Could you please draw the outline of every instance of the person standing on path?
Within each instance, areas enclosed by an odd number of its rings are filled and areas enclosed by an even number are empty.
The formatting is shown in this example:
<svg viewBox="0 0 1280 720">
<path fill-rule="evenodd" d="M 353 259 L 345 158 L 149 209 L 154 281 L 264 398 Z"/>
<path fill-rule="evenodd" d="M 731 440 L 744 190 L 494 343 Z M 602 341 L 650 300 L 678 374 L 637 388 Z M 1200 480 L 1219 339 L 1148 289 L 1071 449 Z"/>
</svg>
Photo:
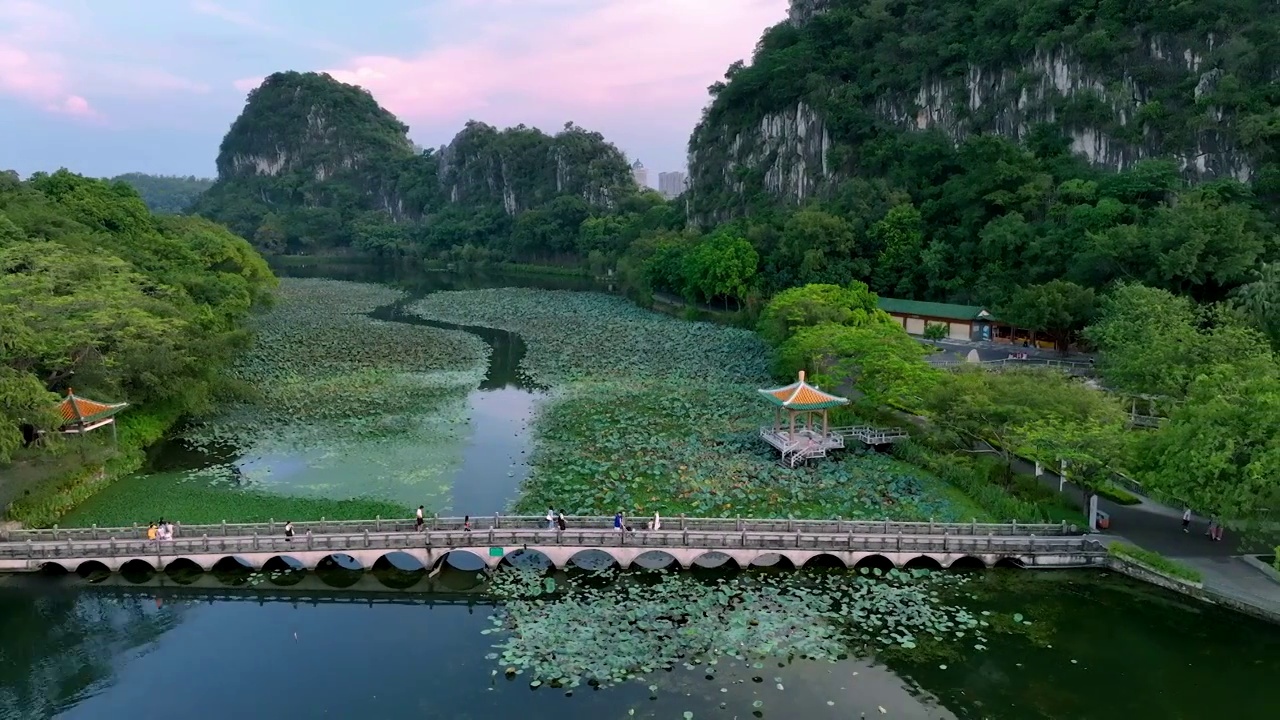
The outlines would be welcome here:
<svg viewBox="0 0 1280 720">
<path fill-rule="evenodd" d="M 466 532 L 471 532 L 471 527 L 470 516 L 466 515 L 464 518 L 463 530 Z"/>
<path fill-rule="evenodd" d="M 294 530 L 291 521 L 286 521 L 284 528 L 284 533 L 286 541 L 291 541 L 294 535 Z"/>
<path fill-rule="evenodd" d="M 420 505 L 416 510 L 415 523 L 415 531 L 422 531 L 424 523 L 424 506 Z"/>
<path fill-rule="evenodd" d="M 1189 527 L 1192 517 L 1192 512 L 1190 507 L 1186 507 L 1182 516 L 1182 528 L 1184 533 L 1189 533 Z"/>
<path fill-rule="evenodd" d="M 546 514 L 547 528 L 552 530 L 556 530 L 556 514 L 553 508 L 549 506 Z"/>
<path fill-rule="evenodd" d="M 559 531 L 563 532 L 567 529 L 567 525 L 565 516 L 562 510 L 558 514 L 556 520 L 557 526 Z"/>
<path fill-rule="evenodd" d="M 621 511 L 618 511 L 614 517 L 614 528 L 619 531 L 623 531 L 624 529 L 623 515 Z"/>
</svg>

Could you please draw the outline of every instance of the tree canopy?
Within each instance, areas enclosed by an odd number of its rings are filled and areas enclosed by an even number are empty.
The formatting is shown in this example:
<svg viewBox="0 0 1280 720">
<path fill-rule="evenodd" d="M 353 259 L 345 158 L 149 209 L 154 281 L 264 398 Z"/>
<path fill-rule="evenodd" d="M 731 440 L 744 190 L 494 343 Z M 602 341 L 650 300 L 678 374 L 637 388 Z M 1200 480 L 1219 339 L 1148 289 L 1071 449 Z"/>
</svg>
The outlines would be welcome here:
<svg viewBox="0 0 1280 720">
<path fill-rule="evenodd" d="M 0 175 L 0 321 L 0 463 L 23 443 L 22 425 L 48 431 L 61 422 L 53 408 L 66 388 L 96 399 L 195 411 L 207 407 L 219 381 L 217 372 L 233 350 L 247 339 L 241 325 L 253 307 L 268 300 L 275 281 L 264 260 L 241 238 L 202 217 L 153 215 L 133 188 L 122 182 L 95 180 L 61 171 L 19 182 L 11 175 Z"/>
</svg>

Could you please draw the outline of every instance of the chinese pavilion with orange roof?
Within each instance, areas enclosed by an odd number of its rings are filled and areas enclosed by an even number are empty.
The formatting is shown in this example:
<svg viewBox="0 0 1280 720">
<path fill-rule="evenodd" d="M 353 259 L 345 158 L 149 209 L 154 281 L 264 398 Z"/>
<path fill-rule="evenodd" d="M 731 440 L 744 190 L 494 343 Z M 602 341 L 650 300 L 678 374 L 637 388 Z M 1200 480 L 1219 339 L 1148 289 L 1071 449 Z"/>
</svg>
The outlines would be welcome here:
<svg viewBox="0 0 1280 720">
<path fill-rule="evenodd" d="M 781 451 L 783 464 L 791 467 L 808 458 L 825 456 L 828 450 L 844 448 L 844 434 L 830 432 L 827 410 L 847 404 L 848 399 L 827 393 L 805 381 L 805 373 L 802 369 L 796 382 L 783 387 L 759 390 L 762 396 L 775 405 L 775 416 L 772 428 L 767 427 L 760 429 L 761 437 L 771 445 Z M 783 412 L 787 413 L 787 423 L 783 423 Z"/>
<path fill-rule="evenodd" d="M 63 423 L 59 431 L 65 434 L 83 434 L 110 424 L 114 435 L 115 431 L 114 416 L 126 407 L 129 403 L 119 403 L 109 404 L 92 400 L 75 395 L 72 389 L 68 389 L 66 396 L 59 405 L 59 409 Z"/>
</svg>

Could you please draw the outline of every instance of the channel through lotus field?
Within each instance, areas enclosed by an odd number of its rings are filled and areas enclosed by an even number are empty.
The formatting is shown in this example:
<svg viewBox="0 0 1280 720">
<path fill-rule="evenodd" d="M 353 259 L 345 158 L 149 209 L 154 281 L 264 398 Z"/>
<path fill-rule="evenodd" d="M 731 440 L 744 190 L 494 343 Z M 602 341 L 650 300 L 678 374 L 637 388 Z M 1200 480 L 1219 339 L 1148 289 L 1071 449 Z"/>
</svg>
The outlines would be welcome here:
<svg viewBox="0 0 1280 720">
<path fill-rule="evenodd" d="M 186 428 L 179 441 L 201 459 L 195 468 L 136 474 L 113 484 L 63 519 L 63 525 L 120 525 L 166 517 L 188 523 L 277 519 L 403 517 L 419 504 L 447 508 L 453 475 L 460 462 L 468 431 L 467 396 L 484 377 L 489 347 L 469 333 L 370 319 L 366 313 L 404 298 L 404 293 L 384 286 L 319 279 L 283 279 L 275 305 L 255 320 L 255 344 L 238 360 L 234 373 L 238 398 L 218 409 L 210 418 Z"/>
<path fill-rule="evenodd" d="M 885 456 L 849 450 L 796 470 L 779 467 L 773 450 L 758 440 L 757 429 L 773 416 L 756 389 L 770 386 L 768 350 L 753 332 L 705 323 L 679 320 L 636 307 L 625 299 L 594 293 L 511 288 L 435 293 L 409 306 L 412 313 L 434 320 L 498 328 L 521 334 L 527 345 L 522 371 L 553 393 L 537 414 L 531 473 L 515 506 L 517 511 L 538 513 L 549 505 L 579 514 L 648 513 L 758 517 L 887 518 L 917 520 L 962 521 L 986 515 L 944 483 Z"/>
</svg>

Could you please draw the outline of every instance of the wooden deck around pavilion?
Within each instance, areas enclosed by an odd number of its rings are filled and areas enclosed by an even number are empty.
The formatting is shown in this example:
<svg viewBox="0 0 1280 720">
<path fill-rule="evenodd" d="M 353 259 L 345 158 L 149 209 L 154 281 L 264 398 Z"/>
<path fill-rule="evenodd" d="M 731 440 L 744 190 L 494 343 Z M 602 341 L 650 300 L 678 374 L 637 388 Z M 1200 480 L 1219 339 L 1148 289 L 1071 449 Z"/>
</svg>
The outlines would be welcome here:
<svg viewBox="0 0 1280 720">
<path fill-rule="evenodd" d="M 762 427 L 759 434 L 766 442 L 780 451 L 787 452 L 803 448 L 817 450 L 824 450 L 841 449 L 845 447 L 845 439 L 843 435 L 831 432 L 825 434 L 818 430 L 798 429 L 794 434 L 785 429 L 775 429 L 771 427 Z"/>
</svg>

